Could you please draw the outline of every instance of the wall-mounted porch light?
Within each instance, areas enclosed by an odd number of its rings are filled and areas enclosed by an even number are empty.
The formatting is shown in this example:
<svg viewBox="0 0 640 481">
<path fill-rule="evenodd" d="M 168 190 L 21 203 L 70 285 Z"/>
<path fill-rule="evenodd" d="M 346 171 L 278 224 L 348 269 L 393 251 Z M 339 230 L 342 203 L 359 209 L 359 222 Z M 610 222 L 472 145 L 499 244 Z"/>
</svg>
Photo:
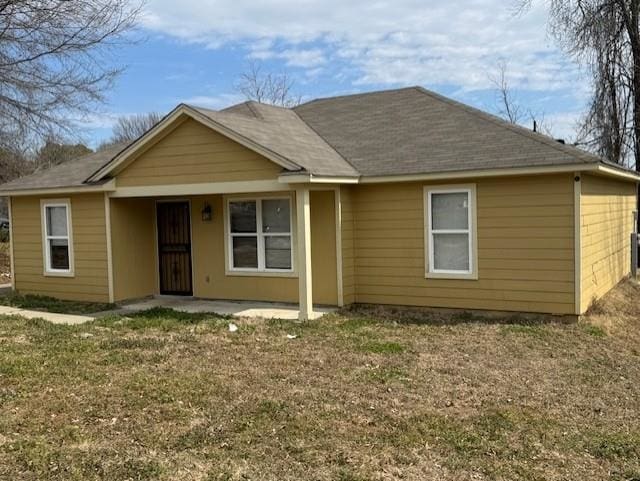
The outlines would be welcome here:
<svg viewBox="0 0 640 481">
<path fill-rule="evenodd" d="M 212 221 L 212 208 L 210 204 L 206 202 L 205 203 L 201 212 L 203 222 L 208 222 Z"/>
</svg>

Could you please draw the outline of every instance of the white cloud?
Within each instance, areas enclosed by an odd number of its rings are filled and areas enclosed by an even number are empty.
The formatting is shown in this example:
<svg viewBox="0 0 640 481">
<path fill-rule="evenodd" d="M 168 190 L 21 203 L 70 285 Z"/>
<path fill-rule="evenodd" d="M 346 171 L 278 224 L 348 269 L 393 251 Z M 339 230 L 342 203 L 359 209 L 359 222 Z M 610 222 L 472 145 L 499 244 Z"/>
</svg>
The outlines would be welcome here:
<svg viewBox="0 0 640 481">
<path fill-rule="evenodd" d="M 541 3 L 535 3 L 533 9 L 525 15 L 514 17 L 512 6 L 503 0 L 350 0 L 330 0 L 302 3 L 292 0 L 218 0 L 214 1 L 190 0 L 149 0 L 144 21 L 146 28 L 187 41 L 199 43 L 214 48 L 233 43 L 248 45 L 251 58 L 264 59 L 283 59 L 288 66 L 314 70 L 330 64 L 335 71 L 341 63 L 345 69 L 355 69 L 355 84 L 454 84 L 466 90 L 490 88 L 489 74 L 500 59 L 508 59 L 514 87 L 535 90 L 555 90 L 575 86 L 578 72 L 557 49 L 546 33 L 546 12 Z"/>
<path fill-rule="evenodd" d="M 211 96 L 203 95 L 195 96 L 183 99 L 177 99 L 177 103 L 183 103 L 201 107 L 209 108 L 215 110 L 224 108 L 244 101 L 245 99 L 242 95 L 233 93 L 227 93 Z"/>
<path fill-rule="evenodd" d="M 312 49 L 288 49 L 282 52 L 279 56 L 286 60 L 286 64 L 293 67 L 312 68 L 316 68 L 326 63 L 327 61 L 322 50 L 317 48 Z"/>
<path fill-rule="evenodd" d="M 573 143 L 577 141 L 576 134 L 579 129 L 580 122 L 583 116 L 582 112 L 575 111 L 571 112 L 560 112 L 544 116 L 544 122 L 554 137 L 559 139 L 563 139 L 570 143 Z"/>
<path fill-rule="evenodd" d="M 287 66 L 292 67 L 298 67 L 308 69 L 312 69 L 317 68 L 325 64 L 327 60 L 323 51 L 319 48 L 306 49 L 296 48 L 290 48 L 279 52 L 271 46 L 266 48 L 262 42 L 257 46 L 251 46 L 251 50 L 248 56 L 252 59 L 260 60 L 279 59 L 284 60 Z"/>
<path fill-rule="evenodd" d="M 513 10 L 516 0 L 351 0 L 331 0 L 302 2 L 291 0 L 180 0 L 148 0 L 144 24 L 147 29 L 187 42 L 198 43 L 209 48 L 238 47 L 251 59 L 280 62 L 288 67 L 304 70 L 299 79 L 303 84 L 322 81 L 322 75 L 329 76 L 332 81 L 327 87 L 345 93 L 381 86 L 423 85 L 434 87 L 447 85 L 446 90 L 456 98 L 493 111 L 490 97 L 499 62 L 506 61 L 509 86 L 519 92 L 534 91 L 522 99 L 523 106 L 542 113 L 554 136 L 574 140 L 577 123 L 591 91 L 578 67 L 563 54 L 547 33 L 547 14 L 545 2 L 534 2 L 533 8 L 526 14 L 515 16 Z M 193 97 L 184 101 L 217 109 L 243 100 L 238 94 Z M 335 93 L 323 91 L 323 96 Z"/>
</svg>

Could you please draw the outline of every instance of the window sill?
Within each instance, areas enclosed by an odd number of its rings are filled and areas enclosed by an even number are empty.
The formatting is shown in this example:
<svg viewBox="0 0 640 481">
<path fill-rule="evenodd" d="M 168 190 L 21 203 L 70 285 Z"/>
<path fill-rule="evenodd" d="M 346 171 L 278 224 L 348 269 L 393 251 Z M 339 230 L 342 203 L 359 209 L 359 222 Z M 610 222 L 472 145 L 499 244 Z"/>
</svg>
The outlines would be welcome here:
<svg viewBox="0 0 640 481">
<path fill-rule="evenodd" d="M 465 280 L 478 280 L 478 273 L 463 273 L 459 274 L 453 273 L 436 273 L 428 272 L 424 274 L 426 279 L 442 279 Z"/>
<path fill-rule="evenodd" d="M 55 277 L 74 278 L 76 273 L 72 272 L 60 272 L 44 271 L 43 276 L 48 277 Z"/>
<path fill-rule="evenodd" d="M 289 272 L 276 272 L 254 271 L 238 271 L 228 270 L 224 273 L 228 277 L 262 277 L 285 278 L 297 278 L 298 276 L 297 272 L 293 271 Z"/>
</svg>

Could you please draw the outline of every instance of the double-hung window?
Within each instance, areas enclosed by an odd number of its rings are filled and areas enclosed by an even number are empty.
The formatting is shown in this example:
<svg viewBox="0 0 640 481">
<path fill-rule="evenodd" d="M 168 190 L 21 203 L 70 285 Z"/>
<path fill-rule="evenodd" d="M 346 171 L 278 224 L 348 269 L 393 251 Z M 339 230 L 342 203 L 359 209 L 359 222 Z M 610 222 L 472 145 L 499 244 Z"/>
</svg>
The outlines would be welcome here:
<svg viewBox="0 0 640 481">
<path fill-rule="evenodd" d="M 46 274 L 55 275 L 73 275 L 73 246 L 71 230 L 71 221 L 70 202 L 67 200 L 57 200 L 55 201 L 43 201 L 42 206 L 42 221 L 44 256 L 44 269 Z"/>
<path fill-rule="evenodd" d="M 448 277 L 477 278 L 475 237 L 475 186 L 441 186 L 425 188 L 426 227 L 427 277 Z"/>
<path fill-rule="evenodd" d="M 264 198 L 262 199 L 238 200 L 232 199 L 228 201 L 228 222 L 229 270 L 240 272 L 293 272 L 291 198 Z"/>
</svg>

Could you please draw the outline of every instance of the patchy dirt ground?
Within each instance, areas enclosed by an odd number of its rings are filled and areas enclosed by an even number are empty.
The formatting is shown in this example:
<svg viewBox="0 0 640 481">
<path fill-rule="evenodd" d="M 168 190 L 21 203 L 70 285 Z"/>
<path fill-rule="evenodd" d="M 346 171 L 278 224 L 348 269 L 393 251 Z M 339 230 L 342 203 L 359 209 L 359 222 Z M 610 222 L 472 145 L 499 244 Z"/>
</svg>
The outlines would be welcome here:
<svg viewBox="0 0 640 481">
<path fill-rule="evenodd" d="M 12 318 L 0 319 L 0 479 L 23 480 L 368 480 L 640 480 L 640 286 L 630 281 L 619 287 L 580 324 L 546 323 L 529 324 L 513 316 L 507 320 L 487 320 L 460 315 L 443 319 L 355 310 L 304 325 L 287 322 L 238 322 L 239 332 L 230 333 L 225 319 L 155 310 L 130 318 L 111 318 L 86 326 L 66 327 Z"/>
<path fill-rule="evenodd" d="M 0 284 L 10 283 L 10 266 L 9 243 L 0 243 Z"/>
</svg>

